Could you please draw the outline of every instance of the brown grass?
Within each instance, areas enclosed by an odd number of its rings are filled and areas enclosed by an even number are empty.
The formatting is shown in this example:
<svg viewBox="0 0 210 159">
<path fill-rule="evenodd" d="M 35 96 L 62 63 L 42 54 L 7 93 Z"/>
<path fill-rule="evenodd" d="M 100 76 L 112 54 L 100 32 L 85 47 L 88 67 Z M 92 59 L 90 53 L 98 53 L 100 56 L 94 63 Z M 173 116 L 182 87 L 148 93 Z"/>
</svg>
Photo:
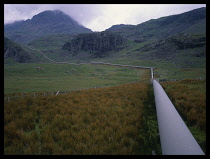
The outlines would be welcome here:
<svg viewBox="0 0 210 159">
<path fill-rule="evenodd" d="M 161 83 L 161 84 L 179 112 L 182 117 L 187 123 L 190 126 L 195 126 L 197 127 L 201 130 L 206 130 L 206 80 L 195 80 L 188 79 L 184 80 L 175 82 L 165 82 Z"/>
<path fill-rule="evenodd" d="M 149 85 L 145 83 L 135 83 L 114 87 L 79 91 L 64 95 L 40 97 L 35 98 L 31 97 L 20 99 L 16 101 L 5 102 L 4 113 L 4 153 L 7 154 L 81 154 L 100 154 L 118 154 L 122 155 L 137 154 L 151 154 L 151 148 L 148 148 L 148 134 L 145 125 L 147 119 L 144 115 L 145 102 L 148 98 Z"/>
</svg>

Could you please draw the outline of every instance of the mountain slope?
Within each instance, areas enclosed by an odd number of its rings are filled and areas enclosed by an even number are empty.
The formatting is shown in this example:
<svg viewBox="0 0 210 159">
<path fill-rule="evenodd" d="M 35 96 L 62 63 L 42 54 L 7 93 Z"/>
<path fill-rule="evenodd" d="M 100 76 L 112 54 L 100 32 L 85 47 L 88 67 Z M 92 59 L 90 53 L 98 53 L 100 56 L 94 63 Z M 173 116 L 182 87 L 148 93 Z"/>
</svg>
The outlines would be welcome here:
<svg viewBox="0 0 210 159">
<path fill-rule="evenodd" d="M 62 48 L 63 44 L 67 42 L 72 39 L 72 38 L 77 35 L 65 34 L 57 34 L 53 35 L 49 35 L 43 36 L 34 40 L 29 42 L 28 44 L 30 47 L 38 49 L 44 51 L 44 50 L 51 51 L 53 50 Z"/>
<path fill-rule="evenodd" d="M 104 31 L 115 31 L 122 28 L 127 27 L 135 26 L 135 25 L 121 24 L 117 25 L 114 25 Z"/>
<path fill-rule="evenodd" d="M 144 66 L 153 66 L 154 62 L 158 64 L 166 62 L 171 64 L 176 67 L 195 68 L 205 68 L 206 58 L 206 8 L 201 8 L 177 15 L 173 15 L 157 19 L 153 19 L 136 26 L 117 25 L 113 26 L 113 31 L 106 31 L 94 33 L 87 33 L 78 35 L 62 34 L 57 34 L 44 36 L 28 43 L 32 48 L 40 50 L 47 56 L 55 61 L 73 62 L 78 61 L 101 61 L 113 63 L 117 63 L 141 65 L 143 61 L 147 61 Z M 35 62 L 40 62 L 41 56 L 40 52 L 30 50 L 27 46 L 24 49 L 32 56 L 36 56 Z M 20 27 L 21 23 L 15 24 Z M 43 56 L 44 60 L 46 60 Z"/>
<path fill-rule="evenodd" d="M 12 42 L 12 41 L 5 37 L 4 38 L 4 59 L 6 62 L 11 61 L 22 63 L 26 63 L 31 61 L 31 58 L 29 54 L 24 50 L 16 43 Z"/>
<path fill-rule="evenodd" d="M 200 8 L 191 11 L 176 15 L 173 15 L 156 19 L 152 19 L 146 22 L 139 24 L 135 26 L 124 27 L 113 31 L 118 33 L 122 35 L 131 40 L 135 40 L 134 39 L 143 41 L 152 40 L 156 40 L 169 37 L 178 33 L 187 31 L 192 33 L 196 33 L 197 31 L 205 33 L 206 29 L 204 28 L 206 28 L 205 23 L 206 25 L 206 8 Z M 198 27 L 199 26 L 202 28 L 195 30 L 192 29 L 190 32 L 189 28 L 192 28 L 194 25 Z"/>
<path fill-rule="evenodd" d="M 19 43 L 26 43 L 39 37 L 48 35 L 59 34 L 72 34 L 74 35 L 82 33 L 89 33 L 93 32 L 89 29 L 81 25 L 73 19 L 70 16 L 59 10 L 55 10 L 51 11 L 49 10 L 40 13 L 36 15 L 30 20 L 16 22 L 12 24 L 8 24 L 4 26 L 5 36 L 6 36 L 12 40 Z"/>
</svg>

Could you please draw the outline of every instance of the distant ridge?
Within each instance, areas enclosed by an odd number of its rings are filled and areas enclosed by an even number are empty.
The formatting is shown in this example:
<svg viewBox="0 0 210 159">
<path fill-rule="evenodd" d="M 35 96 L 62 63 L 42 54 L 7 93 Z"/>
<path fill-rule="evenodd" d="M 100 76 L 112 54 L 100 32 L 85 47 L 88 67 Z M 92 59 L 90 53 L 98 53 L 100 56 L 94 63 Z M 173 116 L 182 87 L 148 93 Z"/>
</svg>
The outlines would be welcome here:
<svg viewBox="0 0 210 159">
<path fill-rule="evenodd" d="M 104 31 L 114 31 L 122 28 L 127 27 L 135 26 L 136 25 L 126 24 L 116 24 L 118 25 L 114 25 Z"/>
<path fill-rule="evenodd" d="M 127 38 L 131 40 L 135 40 L 146 41 L 150 39 L 157 40 L 161 38 L 166 38 L 174 35 L 181 32 L 193 33 L 200 32 L 205 33 L 206 31 L 206 25 L 205 27 L 206 19 L 206 9 L 207 8 L 204 7 L 196 9 L 190 11 L 175 15 L 174 15 L 163 17 L 156 19 L 152 19 L 140 24 L 136 25 L 137 26 L 123 27 L 119 27 L 110 31 L 116 32 Z M 193 26 L 198 26 L 201 28 L 197 29 L 193 29 L 189 30 L 189 28 L 195 27 Z"/>
</svg>

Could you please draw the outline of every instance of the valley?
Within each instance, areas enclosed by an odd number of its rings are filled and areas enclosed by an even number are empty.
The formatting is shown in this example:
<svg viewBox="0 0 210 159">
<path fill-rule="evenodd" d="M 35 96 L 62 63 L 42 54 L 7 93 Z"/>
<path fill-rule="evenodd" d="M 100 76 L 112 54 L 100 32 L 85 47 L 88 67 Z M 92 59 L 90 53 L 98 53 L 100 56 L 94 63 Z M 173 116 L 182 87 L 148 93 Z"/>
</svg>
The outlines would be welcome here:
<svg viewBox="0 0 210 159">
<path fill-rule="evenodd" d="M 59 64 L 55 64 L 45 63 L 36 64 L 30 63 L 32 64 L 25 64 L 5 65 L 5 71 L 4 76 L 5 82 L 4 86 L 5 94 L 10 93 L 18 93 L 23 92 L 27 93 L 32 92 L 55 91 L 62 90 L 71 90 L 89 88 L 115 86 L 127 83 L 137 82 L 141 81 L 144 82 L 149 80 L 150 76 L 150 69 L 138 69 L 122 67 L 111 66 L 101 65 L 85 64 L 79 65 Z M 40 70 L 37 70 L 37 66 L 41 68 Z"/>
<path fill-rule="evenodd" d="M 4 153 L 9 155 L 14 154 L 23 155 L 27 154 L 46 155 L 74 154 L 81 155 L 140 155 L 162 154 L 161 149 L 153 87 L 150 82 L 151 78 L 150 67 L 154 68 L 154 78 L 158 80 L 202 149 L 206 154 L 206 20 L 206 8 L 200 8 L 184 13 L 150 20 L 137 25 L 114 25 L 102 32 L 95 32 L 81 25 L 71 17 L 59 10 L 45 11 L 33 16 L 34 18 L 5 25 L 4 30 L 4 137 Z M 142 66 L 147 68 L 122 67 L 118 65 Z M 103 63 L 109 63 L 114 65 L 107 65 Z"/>
</svg>

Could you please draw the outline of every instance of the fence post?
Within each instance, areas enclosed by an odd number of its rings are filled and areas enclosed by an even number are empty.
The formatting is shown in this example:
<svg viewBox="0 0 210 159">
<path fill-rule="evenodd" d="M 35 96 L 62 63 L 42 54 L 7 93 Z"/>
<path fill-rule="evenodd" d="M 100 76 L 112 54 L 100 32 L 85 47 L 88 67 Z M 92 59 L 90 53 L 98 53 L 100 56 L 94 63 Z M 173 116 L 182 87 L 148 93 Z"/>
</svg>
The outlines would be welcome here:
<svg viewBox="0 0 210 159">
<path fill-rule="evenodd" d="M 154 78 L 153 75 L 153 68 L 151 66 L 150 70 L 151 68 L 151 78 L 153 79 Z"/>
<path fill-rule="evenodd" d="M 58 92 L 57 91 L 56 96 L 59 94 L 59 89 Z"/>
<path fill-rule="evenodd" d="M 34 96 L 35 98 L 35 94 L 34 92 Z"/>
<path fill-rule="evenodd" d="M 10 102 L 10 99 L 8 95 L 8 102 Z"/>
</svg>

